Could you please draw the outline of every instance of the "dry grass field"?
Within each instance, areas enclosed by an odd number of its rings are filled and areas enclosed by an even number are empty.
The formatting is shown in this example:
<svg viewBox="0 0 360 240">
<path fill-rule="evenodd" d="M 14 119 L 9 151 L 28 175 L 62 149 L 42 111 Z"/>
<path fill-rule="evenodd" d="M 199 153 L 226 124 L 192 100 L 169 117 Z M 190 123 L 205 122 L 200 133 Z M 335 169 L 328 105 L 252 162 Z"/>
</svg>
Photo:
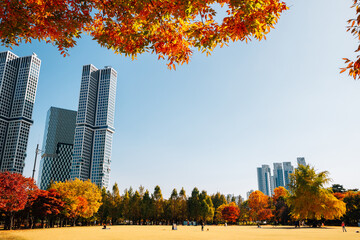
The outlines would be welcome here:
<svg viewBox="0 0 360 240">
<path fill-rule="evenodd" d="M 200 226 L 178 226 L 178 230 L 172 231 L 170 226 L 110 226 L 110 230 L 102 230 L 100 226 L 95 227 L 75 227 L 47 229 L 24 230 L 6 231 L 0 231 L 0 239 L 3 240 L 126 240 L 185 240 L 189 239 L 194 240 L 253 240 L 257 239 L 276 240 L 303 240 L 310 239 L 323 240 L 339 239 L 343 240 L 352 239 L 360 239 L 360 233 L 356 233 L 360 228 L 350 227 L 347 228 L 348 232 L 343 234 L 341 227 L 325 227 L 317 229 L 307 228 L 303 228 L 297 229 L 289 227 L 280 227 L 264 226 L 260 229 L 255 226 L 205 226 L 205 230 L 203 233 Z"/>
</svg>

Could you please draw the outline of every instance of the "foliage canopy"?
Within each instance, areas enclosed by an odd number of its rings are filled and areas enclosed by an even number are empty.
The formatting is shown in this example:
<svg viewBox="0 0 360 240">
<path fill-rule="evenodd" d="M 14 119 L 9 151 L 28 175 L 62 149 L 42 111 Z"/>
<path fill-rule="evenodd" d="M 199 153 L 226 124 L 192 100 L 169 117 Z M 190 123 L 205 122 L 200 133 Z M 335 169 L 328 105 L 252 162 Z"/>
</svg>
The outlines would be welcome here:
<svg viewBox="0 0 360 240">
<path fill-rule="evenodd" d="M 230 41 L 248 41 L 252 39 L 261 40 L 274 27 L 282 12 L 288 8 L 285 3 L 278 0 L 195 0 L 188 1 L 180 0 L 21 0 L 0 1 L 0 42 L 6 46 L 17 45 L 22 42 L 30 42 L 34 39 L 54 44 L 64 55 L 68 55 L 68 49 L 75 46 L 82 33 L 88 34 L 102 46 L 112 50 L 116 53 L 128 55 L 135 59 L 138 54 L 146 52 L 155 52 L 159 58 L 167 58 L 169 67 L 175 67 L 174 63 L 181 64 L 188 62 L 193 52 L 192 48 L 197 48 L 201 51 L 208 53 L 218 45 L 226 44 Z M 215 9 L 221 9 L 227 15 L 223 19 L 219 18 Z"/>
</svg>

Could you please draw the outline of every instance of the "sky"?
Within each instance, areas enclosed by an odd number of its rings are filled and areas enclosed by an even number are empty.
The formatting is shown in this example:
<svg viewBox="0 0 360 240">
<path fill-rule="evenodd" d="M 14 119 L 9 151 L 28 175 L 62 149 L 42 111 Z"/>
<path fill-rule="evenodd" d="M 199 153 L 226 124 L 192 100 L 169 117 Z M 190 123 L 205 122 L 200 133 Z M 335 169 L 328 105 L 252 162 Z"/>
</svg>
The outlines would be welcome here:
<svg viewBox="0 0 360 240">
<path fill-rule="evenodd" d="M 133 61 L 100 46 L 88 36 L 84 36 L 70 52 L 70 57 L 62 57 L 56 48 L 50 44 L 35 42 L 14 47 L 11 51 L 20 56 L 28 56 L 34 51 L 42 61 L 33 116 L 34 123 L 30 131 L 24 175 L 31 176 L 34 162 L 36 144 L 42 145 L 47 110 L 52 106 L 77 110 L 78 104 L 82 66 L 90 63 L 99 68 L 110 65 L 118 72 L 118 78 L 115 115 L 115 131 L 113 141 L 110 186 L 117 182 L 121 191 L 131 186 L 136 189 L 141 185 L 153 192 L 154 186 L 159 185 L 165 197 L 169 196 L 173 188 L 184 188 L 189 195 L 194 186 L 211 194 L 218 192 L 245 196 L 250 189 L 258 190 L 256 168 L 266 164 L 289 161 L 295 166 L 297 157 L 302 157 L 318 171 L 328 171 L 334 183 L 342 184 L 346 188 L 360 188 L 358 174 L 360 167 L 360 81 L 355 81 L 346 74 L 339 74 L 340 67 L 344 67 L 343 57 L 353 58 L 358 41 L 346 32 L 346 21 L 354 16 L 355 9 L 350 9 L 353 0 L 287 0 L 290 10 L 283 13 L 277 25 L 267 37 L 267 41 L 237 42 L 223 48 L 216 48 L 210 57 L 195 51 L 188 65 L 177 66 L 176 71 L 167 69 L 166 62 L 157 60 L 157 55 L 145 54 Z M 36 176 L 39 170 L 40 160 L 38 156 Z M 11 50 L 0 46 L 0 51 Z"/>
</svg>

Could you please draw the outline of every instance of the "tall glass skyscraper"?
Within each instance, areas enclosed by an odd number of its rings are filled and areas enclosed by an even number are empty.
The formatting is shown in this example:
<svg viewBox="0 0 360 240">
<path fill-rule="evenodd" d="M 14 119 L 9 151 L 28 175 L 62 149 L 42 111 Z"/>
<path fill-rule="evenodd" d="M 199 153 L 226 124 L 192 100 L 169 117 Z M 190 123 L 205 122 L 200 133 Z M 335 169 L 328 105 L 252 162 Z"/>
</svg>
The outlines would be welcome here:
<svg viewBox="0 0 360 240">
<path fill-rule="evenodd" d="M 94 183 L 101 187 L 107 187 L 109 183 L 111 156 L 112 140 L 112 136 L 114 132 L 114 117 L 117 73 L 113 68 L 107 67 L 99 70 L 91 64 L 83 66 L 78 112 L 77 114 L 73 156 L 71 168 L 71 179 L 79 178 L 81 180 L 85 180 L 89 179 Z"/>
<path fill-rule="evenodd" d="M 43 153 L 41 160 L 38 181 L 40 189 L 47 189 L 51 182 L 60 181 L 64 181 L 70 179 L 70 169 L 72 158 L 72 154 L 74 137 L 77 111 L 68 110 L 54 107 L 52 107 L 48 110 L 43 143 Z"/>
<path fill-rule="evenodd" d="M 288 191 L 289 190 L 290 176 L 294 171 L 294 167 L 292 166 L 291 162 L 283 162 L 284 178 L 285 187 Z"/>
<path fill-rule="evenodd" d="M 31 56 L 19 57 L 9 51 L 0 53 L 0 171 L 8 171 L 22 174 L 24 170 L 27 145 L 30 128 L 33 122 L 31 119 L 36 93 L 41 61 L 34 52 Z"/>
<path fill-rule="evenodd" d="M 283 170 L 282 163 L 273 163 L 274 167 L 273 174 L 274 172 L 273 178 L 274 176 L 274 185 L 275 189 L 277 187 L 284 186 L 284 174 Z"/>
<path fill-rule="evenodd" d="M 270 196 L 273 194 L 274 186 L 274 180 L 271 174 L 270 166 L 268 165 L 262 165 L 262 167 L 261 168 L 257 168 L 258 183 L 258 187 L 259 191 L 260 191 L 266 195 Z"/>
</svg>

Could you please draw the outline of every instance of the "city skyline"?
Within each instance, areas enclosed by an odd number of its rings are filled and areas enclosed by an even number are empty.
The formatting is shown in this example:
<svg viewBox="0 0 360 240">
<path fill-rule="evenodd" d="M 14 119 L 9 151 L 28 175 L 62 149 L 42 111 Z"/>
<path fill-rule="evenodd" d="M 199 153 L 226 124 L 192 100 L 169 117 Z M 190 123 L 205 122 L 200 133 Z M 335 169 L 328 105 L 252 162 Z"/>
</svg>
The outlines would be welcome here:
<svg viewBox="0 0 360 240">
<path fill-rule="evenodd" d="M 210 57 L 195 53 L 188 65 L 179 66 L 176 71 L 168 71 L 164 62 L 149 54 L 141 55 L 135 62 L 99 46 L 86 36 L 69 52 L 71 56 L 63 58 L 53 46 L 42 43 L 22 44 L 12 50 L 16 55 L 23 56 L 36 52 L 42 60 L 42 67 L 33 117 L 35 123 L 31 128 L 24 175 L 31 176 L 36 143 L 41 143 L 45 124 L 46 112 L 51 106 L 77 110 L 81 74 L 78 69 L 89 62 L 96 66 L 113 65 L 119 74 L 115 123 L 116 133 L 113 140 L 112 172 L 110 185 L 117 181 L 121 191 L 130 186 L 136 188 L 141 184 L 150 189 L 159 184 L 165 194 L 170 194 L 173 186 L 179 189 L 183 186 L 189 194 L 194 186 L 212 193 L 217 191 L 244 195 L 251 189 L 257 189 L 255 168 L 260 165 L 286 161 L 295 161 L 296 156 L 303 156 L 319 171 L 328 170 L 334 183 L 343 184 L 345 188 L 356 188 L 353 182 L 357 175 L 360 154 L 357 145 L 360 140 L 359 118 L 360 90 L 359 82 L 353 80 L 344 74 L 338 74 L 343 64 L 342 57 L 351 57 L 357 43 L 346 31 L 346 22 L 353 14 L 350 1 L 311 1 L 315 8 L 308 8 L 310 1 L 289 1 L 290 9 L 284 14 L 265 42 L 237 43 L 214 51 Z M 220 171 L 224 162 L 231 167 L 225 171 Z M 324 18 L 332 28 L 323 28 Z M 7 51 L 6 47 L 1 47 L 0 51 Z"/>
</svg>

